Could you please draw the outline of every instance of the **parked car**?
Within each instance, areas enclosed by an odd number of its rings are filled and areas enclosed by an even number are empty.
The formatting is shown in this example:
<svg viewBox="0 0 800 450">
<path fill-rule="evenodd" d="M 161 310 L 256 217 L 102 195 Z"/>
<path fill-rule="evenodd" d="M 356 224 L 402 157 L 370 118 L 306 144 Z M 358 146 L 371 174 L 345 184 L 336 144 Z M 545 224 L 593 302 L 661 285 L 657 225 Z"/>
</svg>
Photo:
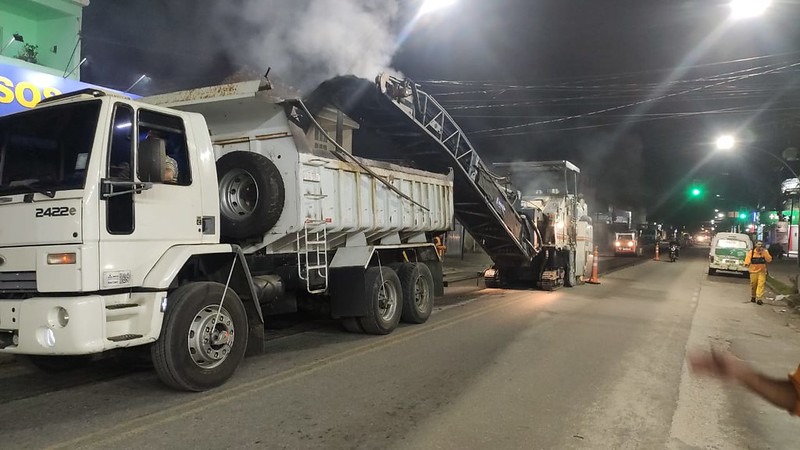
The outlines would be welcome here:
<svg viewBox="0 0 800 450">
<path fill-rule="evenodd" d="M 710 247 L 708 273 L 710 275 L 715 275 L 717 271 L 725 271 L 736 272 L 748 276 L 749 270 L 744 264 L 745 259 L 747 252 L 753 248 L 753 243 L 748 235 L 739 233 L 717 233 L 713 239 Z"/>
</svg>

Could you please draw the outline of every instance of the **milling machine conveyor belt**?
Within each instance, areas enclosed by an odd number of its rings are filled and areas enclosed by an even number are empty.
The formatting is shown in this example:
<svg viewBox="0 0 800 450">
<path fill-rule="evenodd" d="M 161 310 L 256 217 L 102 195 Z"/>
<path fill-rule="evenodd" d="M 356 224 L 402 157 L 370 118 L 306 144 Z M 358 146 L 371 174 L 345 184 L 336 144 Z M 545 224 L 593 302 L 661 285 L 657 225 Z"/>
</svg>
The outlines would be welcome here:
<svg viewBox="0 0 800 450">
<path fill-rule="evenodd" d="M 381 77 L 377 83 L 351 76 L 341 76 L 324 82 L 305 100 L 313 112 L 329 103 L 369 130 L 392 141 L 396 148 L 390 157 L 376 149 L 359 149 L 358 157 L 412 161 L 418 168 L 446 173 L 451 167 L 454 172 L 455 217 L 476 240 L 495 263 L 529 263 L 538 252 L 538 237 L 530 221 L 516 212 L 499 182 L 485 166 L 461 129 L 435 99 L 417 88 L 416 84 L 391 77 Z"/>
</svg>

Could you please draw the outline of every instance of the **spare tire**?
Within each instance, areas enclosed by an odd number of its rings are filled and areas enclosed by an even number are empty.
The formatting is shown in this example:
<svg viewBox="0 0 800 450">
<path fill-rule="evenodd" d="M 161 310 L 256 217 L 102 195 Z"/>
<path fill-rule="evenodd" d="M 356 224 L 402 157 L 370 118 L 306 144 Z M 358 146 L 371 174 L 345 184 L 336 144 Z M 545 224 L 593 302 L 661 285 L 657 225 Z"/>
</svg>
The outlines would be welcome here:
<svg viewBox="0 0 800 450">
<path fill-rule="evenodd" d="M 277 222 L 283 210 L 285 197 L 285 189 L 280 172 L 271 160 L 260 154 L 251 152 L 237 151 L 222 156 L 216 163 L 219 187 L 220 217 L 220 232 L 223 239 L 245 239 L 260 235 L 270 230 Z"/>
</svg>

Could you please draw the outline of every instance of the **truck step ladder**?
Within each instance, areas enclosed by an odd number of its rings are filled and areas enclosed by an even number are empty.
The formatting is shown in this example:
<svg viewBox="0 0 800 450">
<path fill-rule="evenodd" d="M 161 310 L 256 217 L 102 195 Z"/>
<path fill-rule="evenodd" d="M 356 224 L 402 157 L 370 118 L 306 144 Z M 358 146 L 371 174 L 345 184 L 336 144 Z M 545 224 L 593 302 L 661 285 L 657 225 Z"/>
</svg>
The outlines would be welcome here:
<svg viewBox="0 0 800 450">
<path fill-rule="evenodd" d="M 298 275 L 301 280 L 305 281 L 307 291 L 312 294 L 324 293 L 328 290 L 327 231 L 327 222 L 323 221 L 306 220 L 302 233 L 298 230 L 297 234 L 298 252 L 297 250 L 298 265 Z M 323 285 L 312 285 L 312 278 L 322 279 Z"/>
</svg>

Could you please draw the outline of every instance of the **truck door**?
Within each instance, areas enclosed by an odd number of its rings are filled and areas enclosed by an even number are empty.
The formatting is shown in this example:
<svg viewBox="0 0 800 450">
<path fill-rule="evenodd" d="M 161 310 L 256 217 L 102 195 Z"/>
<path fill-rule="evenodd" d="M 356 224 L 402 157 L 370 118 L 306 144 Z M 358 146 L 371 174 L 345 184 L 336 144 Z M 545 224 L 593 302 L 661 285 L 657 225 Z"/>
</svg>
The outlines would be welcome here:
<svg viewBox="0 0 800 450">
<path fill-rule="evenodd" d="M 100 289 L 113 289 L 139 285 L 148 272 L 169 247 L 178 244 L 200 243 L 202 232 L 196 221 L 202 216 L 199 183 L 193 183 L 190 158 L 183 121 L 179 116 L 172 116 L 143 109 L 136 111 L 127 104 L 117 103 L 115 107 L 106 164 L 107 177 L 110 181 L 151 182 L 153 187 L 140 192 L 117 195 L 100 202 L 100 242 L 99 246 L 101 277 Z"/>
</svg>

